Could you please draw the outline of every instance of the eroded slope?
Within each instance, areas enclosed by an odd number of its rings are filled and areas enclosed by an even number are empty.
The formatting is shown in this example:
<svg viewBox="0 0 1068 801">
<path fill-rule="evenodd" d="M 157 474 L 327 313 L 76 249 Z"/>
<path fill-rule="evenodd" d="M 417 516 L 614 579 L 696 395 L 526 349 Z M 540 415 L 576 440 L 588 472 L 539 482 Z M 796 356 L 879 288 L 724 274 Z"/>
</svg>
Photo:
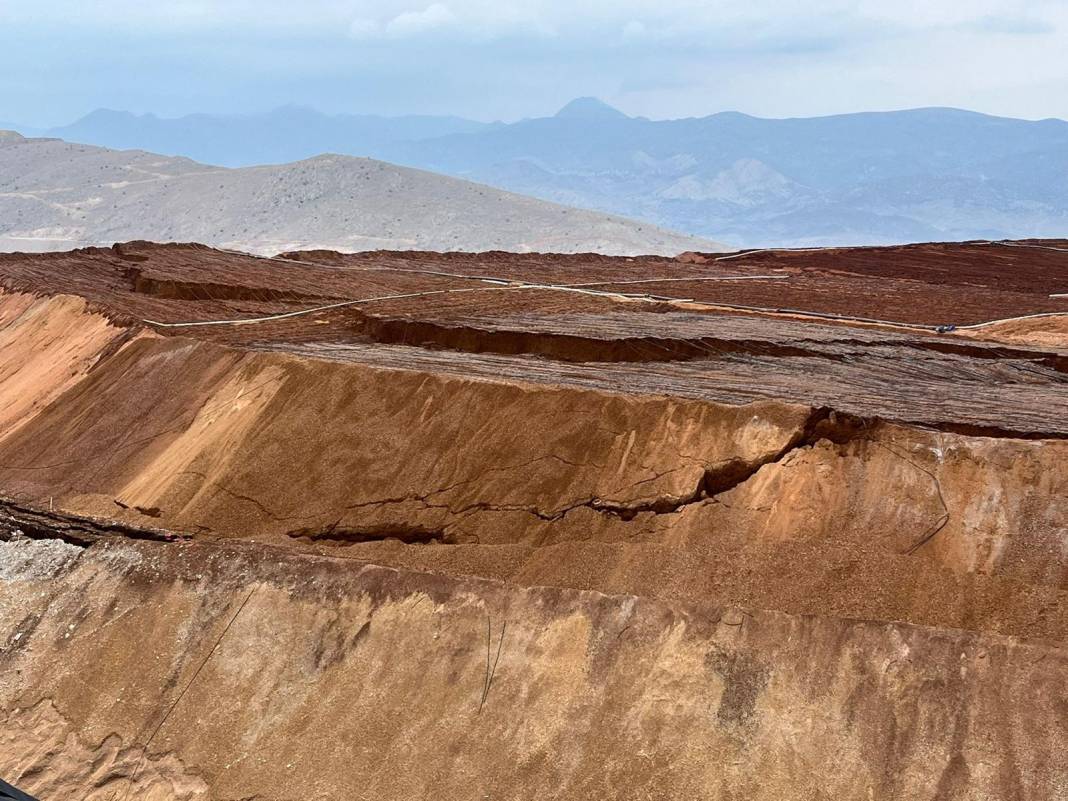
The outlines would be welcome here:
<svg viewBox="0 0 1068 801">
<path fill-rule="evenodd" d="M 152 798 L 422 797 L 468 797 L 487 788 L 503 797 L 811 798 L 1053 798 L 1068 791 L 1056 754 L 1068 737 L 1060 694 L 1068 629 L 1068 392 L 1065 351 L 1038 340 L 1006 342 L 932 331 L 909 319 L 880 323 L 718 310 L 713 286 L 741 281 L 761 292 L 790 281 L 735 262 L 698 265 L 704 299 L 672 298 L 628 284 L 644 272 L 685 279 L 686 262 L 589 259 L 589 282 L 563 257 L 302 256 L 277 262 L 189 247 L 137 244 L 57 256 L 0 258 L 0 397 L 8 399 L 0 430 L 0 528 L 39 539 L 3 546 L 0 622 L 6 628 L 0 706 L 13 736 L 0 770 L 43 796 L 137 792 Z M 41 545 L 52 536 L 78 545 Z"/>
<path fill-rule="evenodd" d="M 5 735 L 17 745 L 1 757 L 45 797 L 245 798 L 440 797 L 745 798 L 1055 798 L 1068 780 L 1059 754 L 1068 744 L 1061 685 L 1067 667 L 1062 649 L 987 635 L 735 609 L 715 604 L 687 605 L 414 573 L 245 547 L 111 543 L 94 546 L 46 577 L 19 572 L 0 586 L 3 596 L 4 674 Z M 0 544 L 4 556 L 35 544 Z M 834 768 L 814 767 L 824 755 L 834 755 Z M 76 770 L 92 757 L 91 776 Z M 150 757 L 135 757 L 150 738 Z"/>
</svg>

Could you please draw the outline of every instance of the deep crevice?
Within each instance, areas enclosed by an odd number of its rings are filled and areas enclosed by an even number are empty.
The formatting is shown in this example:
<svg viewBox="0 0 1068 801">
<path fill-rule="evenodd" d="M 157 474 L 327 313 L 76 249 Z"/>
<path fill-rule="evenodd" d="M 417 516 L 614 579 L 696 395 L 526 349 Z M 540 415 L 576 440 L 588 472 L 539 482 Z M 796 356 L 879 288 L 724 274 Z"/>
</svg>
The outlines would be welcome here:
<svg viewBox="0 0 1068 801">
<path fill-rule="evenodd" d="M 286 532 L 287 537 L 315 542 L 326 542 L 332 544 L 355 544 L 396 539 L 405 544 L 446 544 L 450 542 L 443 530 L 396 522 L 377 524 L 366 526 L 341 526 L 340 521 L 324 528 L 303 528 Z"/>
<path fill-rule="evenodd" d="M 689 339 L 651 336 L 639 337 L 601 338 L 553 332 L 531 332 L 392 318 L 384 318 L 355 312 L 359 332 L 381 344 L 414 346 L 434 350 L 513 356 L 538 356 L 558 361 L 573 363 L 595 362 L 620 363 L 691 361 L 729 356 L 804 357 L 840 361 L 842 357 L 820 351 L 782 343 L 710 337 Z"/>
<path fill-rule="evenodd" d="M 515 356 L 538 356 L 564 362 L 651 362 L 691 361 L 722 357 L 743 356 L 779 358 L 816 358 L 837 362 L 844 361 L 847 356 L 831 353 L 829 346 L 893 346 L 934 353 L 986 360 L 1014 360 L 1025 361 L 1063 373 L 1068 372 L 1068 356 L 1043 350 L 960 339 L 917 338 L 898 341 L 871 341 L 851 339 L 837 339 L 810 347 L 803 344 L 709 336 L 693 338 L 650 336 L 607 338 L 550 331 L 529 331 L 478 327 L 474 325 L 380 316 L 353 310 L 351 314 L 360 333 L 381 344 L 404 345 L 467 353 Z"/>
<path fill-rule="evenodd" d="M 995 342 L 977 341 L 971 342 L 959 340 L 948 341 L 916 340 L 908 343 L 908 347 L 951 355 L 957 355 L 973 358 L 993 360 L 1018 360 L 1031 362 L 1061 373 L 1068 373 L 1068 355 L 1040 350 L 1015 347 L 999 344 Z"/>
<path fill-rule="evenodd" d="M 127 267 L 125 273 L 133 292 L 169 300 L 188 301 L 255 301 L 264 302 L 321 300 L 324 296 L 271 288 L 197 281 L 187 281 L 148 275 L 139 267 Z"/>
<path fill-rule="evenodd" d="M 613 515 L 625 520 L 633 520 L 639 513 L 672 514 L 687 506 L 713 499 L 745 483 L 766 465 L 779 463 L 796 450 L 814 445 L 822 439 L 840 446 L 860 438 L 875 425 L 875 421 L 837 412 L 827 407 L 820 407 L 812 410 L 804 425 L 779 451 L 761 459 L 747 460 L 735 457 L 716 467 L 706 470 L 692 492 L 678 498 L 662 497 L 635 504 L 619 504 L 596 499 L 580 504 L 600 512 Z"/>
<path fill-rule="evenodd" d="M 8 498 L 0 497 L 0 539 L 8 539 L 15 530 L 32 539 L 60 539 L 70 544 L 81 546 L 88 546 L 105 537 L 118 536 L 130 539 L 170 542 L 188 538 L 185 534 L 159 529 L 137 527 L 108 519 L 103 519 L 34 507 Z"/>
</svg>

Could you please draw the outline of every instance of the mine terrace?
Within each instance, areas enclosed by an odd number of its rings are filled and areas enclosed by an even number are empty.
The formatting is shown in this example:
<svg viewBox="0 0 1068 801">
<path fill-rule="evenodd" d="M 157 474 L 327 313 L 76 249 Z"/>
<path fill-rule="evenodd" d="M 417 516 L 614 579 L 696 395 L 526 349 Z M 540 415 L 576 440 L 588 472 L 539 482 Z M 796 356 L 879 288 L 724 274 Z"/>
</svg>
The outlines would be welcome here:
<svg viewBox="0 0 1068 801">
<path fill-rule="evenodd" d="M 200 798 L 208 785 L 216 798 L 363 797 L 604 797 L 695 797 L 719 785 L 739 798 L 994 797 L 1050 798 L 1067 785 L 1068 713 L 1062 692 L 1068 669 L 1068 241 L 1033 240 L 630 258 L 547 254 L 305 251 L 264 258 L 200 246 L 134 242 L 62 253 L 0 255 L 0 524 L 14 581 L 5 583 L 4 668 L 5 749 L 76 752 L 133 797 Z M 55 798 L 87 778 L 54 770 Z M 833 775 L 814 768 L 834 758 Z"/>
</svg>

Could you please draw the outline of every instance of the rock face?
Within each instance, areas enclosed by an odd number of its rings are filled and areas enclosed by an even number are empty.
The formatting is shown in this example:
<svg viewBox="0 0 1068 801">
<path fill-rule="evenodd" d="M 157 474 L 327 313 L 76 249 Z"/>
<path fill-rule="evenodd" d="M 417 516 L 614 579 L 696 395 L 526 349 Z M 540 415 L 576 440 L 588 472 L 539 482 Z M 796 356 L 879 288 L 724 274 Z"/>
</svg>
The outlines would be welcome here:
<svg viewBox="0 0 1068 801">
<path fill-rule="evenodd" d="M 201 164 L 185 158 L 72 144 L 56 139 L 28 139 L 0 135 L 0 251 L 42 251 L 74 248 L 139 238 L 161 241 L 192 241 L 268 254 L 296 248 L 329 248 L 347 251 L 401 249 L 601 252 L 613 254 L 676 253 L 689 249 L 722 249 L 711 241 L 616 216 L 564 206 L 441 175 L 364 158 L 326 154 L 294 163 L 231 169 Z"/>
<path fill-rule="evenodd" d="M 1068 419 L 1067 352 L 1038 340 L 998 342 L 1004 323 L 943 335 L 915 320 L 954 294 L 936 261 L 927 304 L 880 324 L 847 317 L 852 308 L 770 276 L 762 255 L 702 264 L 586 258 L 300 254 L 262 261 L 199 247 L 132 243 L 114 249 L 0 258 L 0 532 L 0 661 L 1 775 L 42 797 L 190 799 L 387 798 L 1058 798 L 1068 794 L 1068 712 L 1061 689 L 1068 675 Z M 1043 283 L 975 292 L 970 308 L 999 318 L 1048 293 Z M 851 303 L 884 255 L 842 253 L 838 292 Z M 780 286 L 812 304 L 809 311 L 739 310 Z M 924 279 L 921 259 L 899 289 L 887 278 L 887 309 Z M 1068 267 L 1044 262 L 1048 283 L 1068 279 Z"/>
<path fill-rule="evenodd" d="M 407 572 L 250 546 L 101 543 L 52 581 L 16 580 L 3 584 L 4 608 L 20 607 L 26 617 L 4 622 L 5 639 L 23 635 L 5 654 L 5 728 L 4 769 L 19 768 L 42 797 L 263 798 L 428 797 L 745 798 L 878 797 L 1056 798 L 1068 779 L 1060 754 L 1068 744 L 1062 693 L 1066 662 L 1061 648 L 982 634 L 685 604 Z M 833 753 L 834 766 L 813 764 Z M 149 756 L 137 758 L 150 737 Z"/>
</svg>

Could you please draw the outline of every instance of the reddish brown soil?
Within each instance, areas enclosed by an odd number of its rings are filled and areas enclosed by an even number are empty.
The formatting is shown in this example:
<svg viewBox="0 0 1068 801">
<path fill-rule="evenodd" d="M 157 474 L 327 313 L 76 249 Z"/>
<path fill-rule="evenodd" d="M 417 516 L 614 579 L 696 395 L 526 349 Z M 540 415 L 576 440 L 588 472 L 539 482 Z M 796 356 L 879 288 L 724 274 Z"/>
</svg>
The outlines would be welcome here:
<svg viewBox="0 0 1068 801">
<path fill-rule="evenodd" d="M 788 252 L 760 252 L 717 264 L 743 265 L 760 271 L 783 270 L 797 277 L 771 288 L 760 285 L 740 284 L 715 287 L 714 301 L 749 305 L 781 307 L 915 323 L 963 325 L 1033 313 L 1068 311 L 1063 300 L 1051 299 L 1049 295 L 1068 291 L 1068 241 L 996 244 L 936 243 L 874 248 L 849 248 Z M 1031 246 L 1040 245 L 1067 249 L 1063 252 Z"/>
<path fill-rule="evenodd" d="M 442 269 L 560 283 L 606 281 L 597 288 L 644 292 L 711 303 L 801 310 L 929 325 L 968 324 L 1038 312 L 1068 311 L 1068 301 L 1049 298 L 1050 294 L 1068 292 L 1068 250 L 1063 252 L 1023 246 L 1034 244 L 1068 248 L 1068 242 L 999 244 L 927 244 L 874 248 L 849 248 L 786 252 L 757 252 L 724 259 L 717 254 L 700 255 L 698 265 L 687 259 L 579 257 L 496 254 L 288 254 L 293 258 L 354 267 L 382 263 L 408 267 Z M 730 282 L 682 281 L 686 276 L 764 275 L 782 272 L 790 276 L 787 280 Z M 609 282 L 658 277 L 672 278 L 671 282 L 613 286 Z"/>
<path fill-rule="evenodd" d="M 268 260 L 191 245 L 156 245 L 143 242 L 57 254 L 0 256 L 0 286 L 37 293 L 78 295 L 123 324 L 240 320 L 342 304 L 313 313 L 244 325 L 149 327 L 158 333 L 327 359 L 447 373 L 670 395 L 728 403 L 770 398 L 826 406 L 861 416 L 916 423 L 966 433 L 1014 432 L 1019 436 L 1068 436 L 1068 354 L 1047 343 L 1000 345 L 966 336 L 891 325 L 871 326 L 802 316 L 727 312 L 709 305 L 723 303 L 806 309 L 826 314 L 871 316 L 903 323 L 982 320 L 1068 308 L 1068 301 L 1048 298 L 1050 291 L 1068 284 L 1068 253 L 1010 245 L 937 245 L 755 254 L 697 265 L 663 258 L 617 258 L 592 255 L 376 253 L 345 255 L 317 251 Z M 605 281 L 593 290 L 698 297 L 699 305 L 538 288 L 540 284 L 586 284 Z M 790 278 L 610 285 L 655 276 L 758 277 L 783 273 Z M 488 284 L 474 278 L 492 276 L 520 283 Z"/>
<path fill-rule="evenodd" d="M 264 260 L 194 245 L 131 244 L 61 254 L 0 256 L 0 540 L 17 528 L 34 539 L 64 538 L 84 551 L 52 541 L 0 543 L 0 773 L 29 777 L 42 796 L 178 799 L 383 797 L 632 798 L 1058 798 L 1067 790 L 1064 686 L 1068 632 L 1068 350 L 1059 346 L 1064 317 L 1039 318 L 950 333 L 929 326 L 1060 310 L 1068 253 L 1011 245 L 935 245 L 671 260 L 495 254 L 296 254 Z M 754 279 L 633 283 L 651 276 Z"/>
<path fill-rule="evenodd" d="M 1068 300 L 1048 297 L 1068 290 L 1068 252 L 1043 249 L 1038 243 L 984 244 L 937 244 L 783 252 L 755 252 L 730 257 L 700 256 L 700 265 L 683 259 L 496 253 L 371 252 L 345 255 L 320 251 L 285 254 L 285 261 L 254 258 L 194 245 L 157 245 L 135 242 L 108 249 L 97 248 L 45 255 L 0 254 L 0 278 L 6 285 L 56 293 L 64 292 L 111 303 L 132 314 L 175 322 L 179 308 L 157 302 L 162 299 L 197 300 L 180 311 L 208 320 L 217 311 L 280 309 L 282 300 L 343 299 L 461 287 L 489 289 L 469 280 L 430 273 L 503 278 L 536 283 L 581 284 L 599 290 L 641 293 L 719 304 L 798 310 L 926 325 L 961 325 L 1042 312 L 1068 312 Z M 379 312 L 417 310 L 426 317 L 451 317 L 489 310 L 498 316 L 516 312 L 602 309 L 610 302 L 577 295 L 532 298 L 532 293 L 504 289 L 442 296 L 430 304 L 418 300 L 375 306 Z M 786 274 L 779 280 L 679 280 Z M 663 276 L 671 282 L 620 283 Z M 1044 243 L 1050 247 L 1068 247 L 1068 242 Z M 130 289 L 145 297 L 129 297 Z"/>
</svg>

